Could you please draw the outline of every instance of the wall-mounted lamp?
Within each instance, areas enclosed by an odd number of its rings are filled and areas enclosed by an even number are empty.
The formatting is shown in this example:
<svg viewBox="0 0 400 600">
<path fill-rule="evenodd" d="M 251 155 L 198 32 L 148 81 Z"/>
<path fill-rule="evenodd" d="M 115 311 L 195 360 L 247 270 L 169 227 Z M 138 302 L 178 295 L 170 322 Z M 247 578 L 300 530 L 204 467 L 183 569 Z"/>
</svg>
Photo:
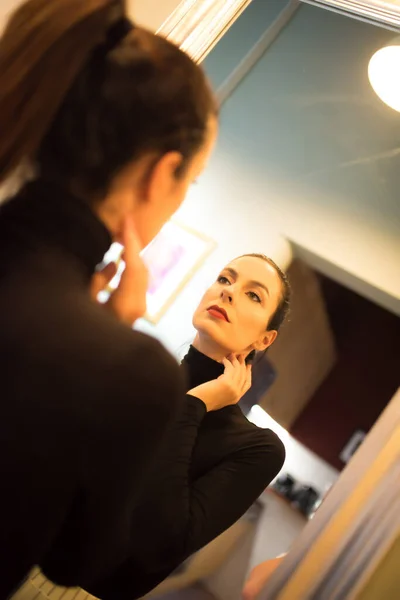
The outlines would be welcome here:
<svg viewBox="0 0 400 600">
<path fill-rule="evenodd" d="M 368 76 L 372 87 L 381 100 L 393 109 L 400 112 L 400 36 L 398 36 L 387 46 L 382 48 L 375 53 L 370 60 L 368 68 Z"/>
</svg>

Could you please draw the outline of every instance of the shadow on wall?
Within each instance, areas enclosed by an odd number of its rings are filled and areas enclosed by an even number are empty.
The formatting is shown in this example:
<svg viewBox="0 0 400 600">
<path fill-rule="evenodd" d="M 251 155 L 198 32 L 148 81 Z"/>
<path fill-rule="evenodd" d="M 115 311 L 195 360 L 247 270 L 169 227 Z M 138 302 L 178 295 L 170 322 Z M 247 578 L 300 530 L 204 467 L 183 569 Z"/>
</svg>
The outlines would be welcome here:
<svg viewBox="0 0 400 600">
<path fill-rule="evenodd" d="M 293 290 L 292 306 L 288 322 L 284 325 L 276 341 L 267 354 L 277 372 L 276 380 L 260 402 L 261 407 L 276 421 L 288 431 L 291 426 L 334 366 L 336 359 L 335 344 L 317 274 L 301 260 L 295 260 L 287 271 Z"/>
</svg>

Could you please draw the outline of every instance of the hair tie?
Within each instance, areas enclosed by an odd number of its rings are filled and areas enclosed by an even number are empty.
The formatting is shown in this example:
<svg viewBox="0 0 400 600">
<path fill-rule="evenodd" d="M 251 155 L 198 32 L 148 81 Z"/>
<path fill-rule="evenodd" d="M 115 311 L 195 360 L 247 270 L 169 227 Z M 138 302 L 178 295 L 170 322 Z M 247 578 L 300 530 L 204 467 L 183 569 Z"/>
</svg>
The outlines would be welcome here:
<svg viewBox="0 0 400 600">
<path fill-rule="evenodd" d="M 110 27 L 107 33 L 105 42 L 101 45 L 102 51 L 107 54 L 116 48 L 123 40 L 135 27 L 132 21 L 126 17 L 122 17 Z"/>
</svg>

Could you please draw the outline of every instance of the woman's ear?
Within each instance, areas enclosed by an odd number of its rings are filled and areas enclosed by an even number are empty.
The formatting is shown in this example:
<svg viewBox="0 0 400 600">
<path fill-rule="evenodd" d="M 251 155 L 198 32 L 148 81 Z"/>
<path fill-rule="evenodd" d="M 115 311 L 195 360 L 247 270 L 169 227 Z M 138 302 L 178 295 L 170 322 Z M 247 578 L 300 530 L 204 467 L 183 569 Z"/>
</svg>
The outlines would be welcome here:
<svg viewBox="0 0 400 600">
<path fill-rule="evenodd" d="M 163 155 L 155 164 L 152 168 L 146 183 L 146 200 L 153 204 L 164 203 L 166 198 L 168 199 L 175 191 L 179 180 L 176 176 L 177 169 L 178 169 L 182 162 L 183 157 L 180 153 L 171 151 Z"/>
<path fill-rule="evenodd" d="M 256 350 L 259 351 L 263 351 L 270 347 L 273 343 L 277 337 L 278 333 L 276 330 L 270 330 L 265 332 L 261 339 L 253 345 Z"/>
</svg>

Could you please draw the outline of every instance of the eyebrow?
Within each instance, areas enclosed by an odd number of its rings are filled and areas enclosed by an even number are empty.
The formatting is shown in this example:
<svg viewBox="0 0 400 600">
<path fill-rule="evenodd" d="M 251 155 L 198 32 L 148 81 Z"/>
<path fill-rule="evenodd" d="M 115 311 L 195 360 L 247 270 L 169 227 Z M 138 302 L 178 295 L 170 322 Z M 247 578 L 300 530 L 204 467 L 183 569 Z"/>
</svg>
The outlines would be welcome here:
<svg viewBox="0 0 400 600">
<path fill-rule="evenodd" d="M 257 287 L 262 289 L 266 292 L 269 297 L 270 293 L 268 289 L 263 283 L 253 280 L 249 281 L 249 283 L 250 287 Z M 238 274 L 236 270 L 230 267 L 226 267 L 222 272 L 226 271 L 231 274 L 232 277 L 236 279 L 238 278 Z"/>
</svg>

